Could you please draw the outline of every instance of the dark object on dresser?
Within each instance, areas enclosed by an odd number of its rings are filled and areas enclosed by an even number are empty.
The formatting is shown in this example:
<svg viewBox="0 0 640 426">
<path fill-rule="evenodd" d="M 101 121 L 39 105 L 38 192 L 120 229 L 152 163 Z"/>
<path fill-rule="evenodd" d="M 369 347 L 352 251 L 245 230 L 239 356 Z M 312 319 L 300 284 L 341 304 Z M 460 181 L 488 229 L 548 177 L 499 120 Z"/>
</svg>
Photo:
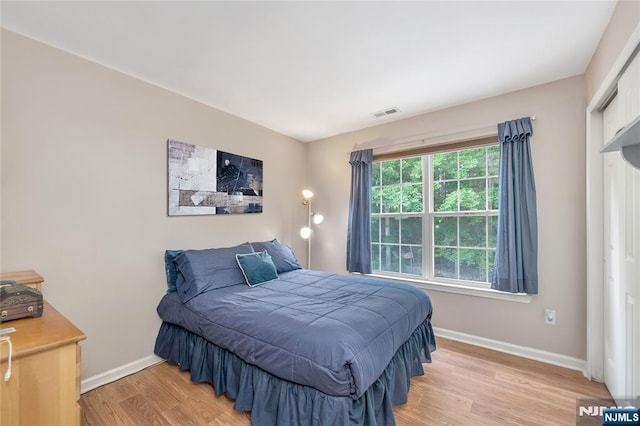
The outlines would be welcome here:
<svg viewBox="0 0 640 426">
<path fill-rule="evenodd" d="M 43 309 L 43 298 L 41 293 L 37 290 L 31 287 L 16 283 L 15 281 L 0 281 L 0 323 L 27 317 L 41 317 Z"/>
</svg>

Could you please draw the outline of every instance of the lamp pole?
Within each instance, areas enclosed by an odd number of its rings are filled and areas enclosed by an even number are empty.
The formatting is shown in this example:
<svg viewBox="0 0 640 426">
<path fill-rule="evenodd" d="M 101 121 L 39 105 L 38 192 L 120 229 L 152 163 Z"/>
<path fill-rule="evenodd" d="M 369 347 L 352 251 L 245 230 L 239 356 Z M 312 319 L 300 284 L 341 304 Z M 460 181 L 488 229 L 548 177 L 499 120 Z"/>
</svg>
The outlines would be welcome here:
<svg viewBox="0 0 640 426">
<path fill-rule="evenodd" d="M 303 199 L 302 204 L 307 206 L 307 226 L 301 229 L 300 234 L 303 238 L 307 239 L 307 268 L 311 270 L 311 250 L 312 218 L 313 216 L 313 221 L 316 225 L 321 223 L 324 219 L 322 214 L 317 213 L 313 213 L 311 206 L 311 199 L 313 196 L 313 192 L 307 189 L 302 191 Z"/>
<path fill-rule="evenodd" d="M 308 246 L 308 251 L 307 256 L 308 254 L 307 268 L 311 270 L 311 234 L 307 240 Z M 311 230 L 311 199 L 307 200 L 308 214 L 308 229 Z"/>
</svg>

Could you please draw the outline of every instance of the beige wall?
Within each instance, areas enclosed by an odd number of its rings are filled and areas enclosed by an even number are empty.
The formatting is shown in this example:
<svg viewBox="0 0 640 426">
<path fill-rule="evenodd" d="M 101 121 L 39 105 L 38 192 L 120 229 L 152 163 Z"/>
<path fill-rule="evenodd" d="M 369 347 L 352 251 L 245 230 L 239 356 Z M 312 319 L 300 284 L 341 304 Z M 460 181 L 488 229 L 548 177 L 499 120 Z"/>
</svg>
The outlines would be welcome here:
<svg viewBox="0 0 640 426">
<path fill-rule="evenodd" d="M 44 296 L 60 311 L 79 326 L 89 336 L 83 345 L 83 377 L 87 378 L 152 354 L 155 337 L 160 323 L 155 309 L 166 288 L 162 253 L 168 248 L 198 248 L 232 245 L 249 240 L 275 237 L 292 244 L 303 260 L 307 254 L 296 233 L 306 217 L 298 195 L 304 181 L 305 145 L 289 138 L 152 85 L 2 29 L 1 266 L 3 271 L 35 269 L 45 277 Z M 264 161 L 264 214 L 167 218 L 167 138 L 229 151 Z"/>
<path fill-rule="evenodd" d="M 325 214 L 325 222 L 316 228 L 312 248 L 314 268 L 345 273 L 346 229 L 350 180 L 348 153 L 358 144 L 380 144 L 413 135 L 447 133 L 482 127 L 523 116 L 536 115 L 532 149 L 537 188 L 539 231 L 539 294 L 528 304 L 433 291 L 429 291 L 434 303 L 434 326 L 584 359 L 586 355 L 585 174 L 585 112 L 586 102 L 583 75 L 520 91 L 362 130 L 311 143 L 308 152 L 311 188 L 317 193 L 314 209 Z M 554 308 L 557 312 L 557 326 L 544 325 L 544 308 Z"/>
<path fill-rule="evenodd" d="M 587 99 L 590 101 L 608 73 L 633 31 L 637 28 L 640 23 L 640 1 L 636 0 L 619 0 L 615 10 L 586 71 L 587 95 Z"/>
<path fill-rule="evenodd" d="M 33 268 L 45 276 L 44 296 L 85 331 L 83 377 L 89 377 L 151 354 L 159 321 L 154 310 L 166 287 L 161 253 L 167 248 L 225 246 L 248 240 L 276 237 L 291 244 L 302 260 L 306 258 L 305 247 L 296 234 L 305 217 L 298 193 L 307 179 L 316 193 L 314 209 L 325 213 L 325 222 L 315 229 L 313 244 L 314 269 L 345 272 L 345 242 L 350 173 L 347 154 L 358 144 L 384 145 L 412 135 L 448 133 L 535 114 L 533 152 L 537 181 L 540 236 L 540 293 L 529 305 L 430 291 L 436 307 L 435 326 L 576 357 L 585 358 L 585 166 L 585 107 L 640 19 L 640 2 L 621 0 L 584 77 L 575 77 L 533 88 L 342 135 L 305 145 L 266 129 L 146 83 L 2 29 L 1 236 L 1 270 L 6 271 Z M 265 213 L 258 215 L 183 217 L 166 217 L 166 139 L 170 138 L 258 158 L 265 161 Z M 558 324 L 554 327 L 544 325 L 543 312 L 546 307 L 557 309 Z"/>
</svg>

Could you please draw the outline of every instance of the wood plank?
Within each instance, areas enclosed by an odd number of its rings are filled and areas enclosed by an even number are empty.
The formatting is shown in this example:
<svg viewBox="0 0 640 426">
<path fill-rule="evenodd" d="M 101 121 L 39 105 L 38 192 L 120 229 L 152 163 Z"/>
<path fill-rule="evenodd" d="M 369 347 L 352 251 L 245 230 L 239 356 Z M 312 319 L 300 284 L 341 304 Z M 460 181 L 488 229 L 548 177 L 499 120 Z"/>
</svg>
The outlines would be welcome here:
<svg viewBox="0 0 640 426">
<path fill-rule="evenodd" d="M 153 405 L 149 403 L 143 395 L 139 394 L 134 394 L 120 403 L 120 405 L 124 411 L 134 424 L 140 425 L 159 426 L 170 426 L 174 424 L 164 417 L 160 411 L 156 409 Z"/>
<path fill-rule="evenodd" d="M 82 396 L 82 420 L 81 424 L 96 426 L 123 425 L 131 422 L 125 411 L 117 404 L 112 401 L 105 400 L 99 392 L 89 392 Z"/>
</svg>

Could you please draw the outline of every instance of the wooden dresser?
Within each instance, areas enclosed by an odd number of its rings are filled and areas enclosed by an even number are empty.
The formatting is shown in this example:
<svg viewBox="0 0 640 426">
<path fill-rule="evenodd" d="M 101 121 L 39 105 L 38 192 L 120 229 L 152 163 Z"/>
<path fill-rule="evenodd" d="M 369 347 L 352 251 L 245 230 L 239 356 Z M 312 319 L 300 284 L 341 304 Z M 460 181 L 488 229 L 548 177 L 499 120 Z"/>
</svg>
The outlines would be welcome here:
<svg viewBox="0 0 640 426">
<path fill-rule="evenodd" d="M 79 342 L 87 337 L 81 331 L 49 304 L 45 300 L 42 318 L 25 318 L 0 324 L 0 329 L 15 328 L 17 331 L 1 336 L 10 336 L 13 346 L 11 378 L 6 382 L 2 379 L 8 367 L 8 343 L 0 343 L 0 426 L 26 425 L 31 426 L 44 425 L 79 425 L 81 421 L 80 405 L 81 351 Z M 0 274 L 0 280 L 11 279 L 36 288 L 42 284 L 43 278 L 33 271 Z"/>
</svg>

